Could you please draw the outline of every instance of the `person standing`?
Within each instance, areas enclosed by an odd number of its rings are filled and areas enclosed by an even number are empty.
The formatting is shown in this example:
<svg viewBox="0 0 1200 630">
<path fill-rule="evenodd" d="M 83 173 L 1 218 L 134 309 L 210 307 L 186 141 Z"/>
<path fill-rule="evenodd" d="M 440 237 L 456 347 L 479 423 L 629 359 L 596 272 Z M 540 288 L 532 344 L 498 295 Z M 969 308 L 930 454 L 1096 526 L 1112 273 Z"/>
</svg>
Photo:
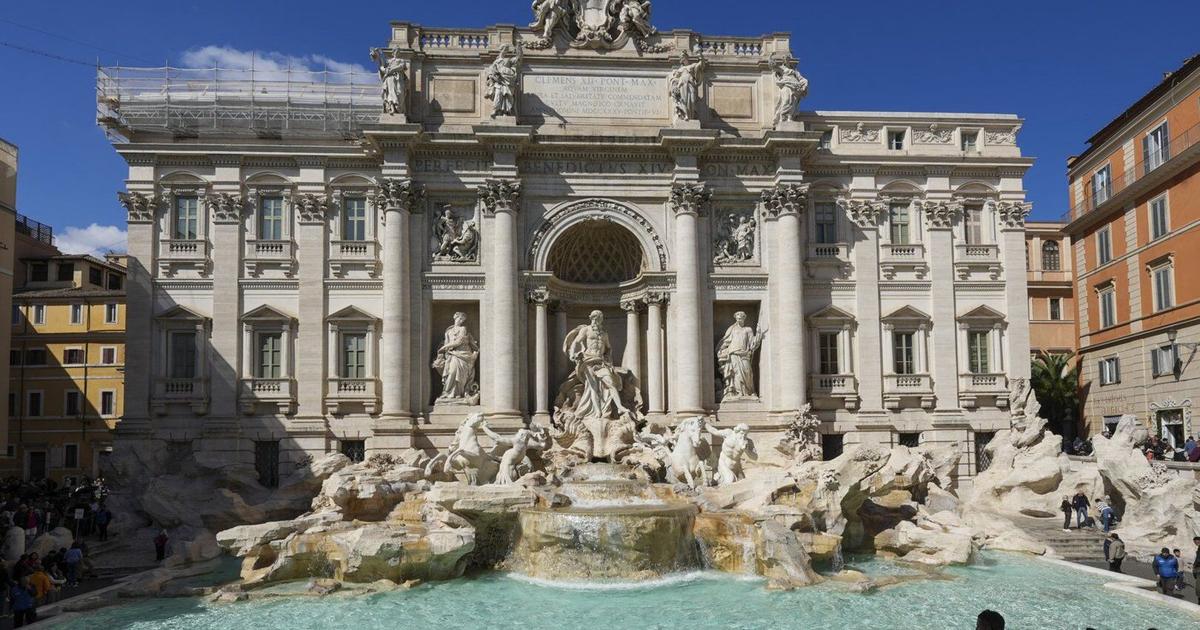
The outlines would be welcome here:
<svg viewBox="0 0 1200 630">
<path fill-rule="evenodd" d="M 1158 578 L 1158 584 L 1161 592 L 1165 595 L 1173 595 L 1175 592 L 1175 587 L 1179 577 L 1179 560 L 1170 551 L 1167 547 L 1163 547 L 1160 553 L 1153 558 L 1152 566 L 1155 574 Z"/>
<path fill-rule="evenodd" d="M 1194 589 L 1197 597 L 1197 603 L 1200 604 L 1200 536 L 1193 537 L 1193 542 L 1196 548 L 1192 569 Z"/>
<path fill-rule="evenodd" d="M 1109 502 L 1107 496 L 1103 499 L 1097 499 L 1097 505 L 1104 533 L 1110 532 L 1112 528 L 1112 524 L 1115 518 L 1115 512 Z"/>
<path fill-rule="evenodd" d="M 1106 559 L 1108 563 L 1110 571 L 1121 573 L 1121 566 L 1126 554 L 1125 545 L 1117 533 L 1112 533 L 1106 543 Z"/>
<path fill-rule="evenodd" d="M 1069 497 L 1064 496 L 1060 506 L 1060 508 L 1064 515 L 1063 531 L 1069 531 L 1069 526 L 1073 510 L 1071 501 Z"/>
<path fill-rule="evenodd" d="M 1079 490 L 1075 495 L 1072 501 L 1072 505 L 1076 513 L 1077 527 L 1082 529 L 1088 518 L 1088 510 L 1090 503 L 1083 491 Z"/>
<path fill-rule="evenodd" d="M 64 559 L 66 566 L 67 587 L 78 586 L 80 573 L 79 572 L 80 565 L 83 559 L 83 552 L 79 542 L 75 542 L 66 552 Z"/>
<path fill-rule="evenodd" d="M 105 505 L 101 503 L 98 510 L 95 515 L 95 521 L 99 536 L 99 540 L 106 541 L 108 536 L 108 527 L 112 517 L 111 513 Z"/>
<path fill-rule="evenodd" d="M 21 627 L 27 624 L 31 624 L 37 621 L 36 604 L 36 596 L 30 585 L 29 576 L 22 576 L 19 580 L 11 585 L 9 589 L 9 596 L 14 628 Z"/>
</svg>

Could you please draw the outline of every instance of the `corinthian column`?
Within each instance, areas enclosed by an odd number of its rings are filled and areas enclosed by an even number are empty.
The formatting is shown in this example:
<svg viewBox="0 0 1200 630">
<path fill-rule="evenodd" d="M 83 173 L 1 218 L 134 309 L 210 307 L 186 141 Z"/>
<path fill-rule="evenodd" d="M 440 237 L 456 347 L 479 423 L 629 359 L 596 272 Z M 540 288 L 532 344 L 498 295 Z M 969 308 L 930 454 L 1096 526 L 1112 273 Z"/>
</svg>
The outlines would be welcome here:
<svg viewBox="0 0 1200 630">
<path fill-rule="evenodd" d="M 549 295 L 546 289 L 534 289 L 529 292 L 528 298 L 535 308 L 535 417 L 540 420 L 548 420 L 549 416 L 549 345 L 548 316 L 547 312 Z"/>
<path fill-rule="evenodd" d="M 668 339 L 672 364 L 672 411 L 677 415 L 703 414 L 703 367 L 701 329 L 701 267 L 698 238 L 698 220 L 711 194 L 702 183 L 675 182 L 672 187 L 668 204 L 674 214 L 674 226 L 676 291 L 670 306 L 671 331 Z"/>
<path fill-rule="evenodd" d="M 1008 377 L 1030 378 L 1030 363 L 1021 359 L 1030 355 L 1029 318 L 1026 281 L 1025 236 L 1025 222 L 1031 210 L 1031 204 L 1024 202 L 1002 201 L 995 206 L 1000 223 L 1000 252 L 1003 264 L 1007 305 L 1007 325 Z"/>
<path fill-rule="evenodd" d="M 521 181 L 504 179 L 490 179 L 476 191 L 484 214 L 492 220 L 492 230 L 489 238 L 491 249 L 486 272 L 486 294 L 490 309 L 487 342 L 491 349 L 484 355 L 492 366 L 490 370 L 493 383 L 491 400 L 483 400 L 486 413 L 497 417 L 520 418 L 521 412 L 518 402 L 519 342 L 522 336 L 519 327 L 518 310 L 517 226 L 516 217 L 521 189 Z"/>
<path fill-rule="evenodd" d="M 648 316 L 647 331 L 647 369 L 646 390 L 648 401 L 648 414 L 652 416 L 661 416 L 665 410 L 664 406 L 663 367 L 662 307 L 667 299 L 667 294 L 655 292 L 647 295 L 646 299 Z"/>
<path fill-rule="evenodd" d="M 622 363 L 623 367 L 627 368 L 640 382 L 641 378 L 641 361 L 639 309 L 641 305 L 641 300 L 628 300 L 621 303 L 621 307 L 626 313 L 626 340 Z"/>
<path fill-rule="evenodd" d="M 837 202 L 856 229 L 853 239 L 853 248 L 856 289 L 857 347 L 859 351 L 858 361 L 847 361 L 845 366 L 854 365 L 854 371 L 857 378 L 861 412 L 883 413 L 882 388 L 882 361 L 891 357 L 882 353 L 883 341 L 880 325 L 881 311 L 879 297 L 879 224 L 881 217 L 885 216 L 886 202 L 879 200 L 863 200 L 839 198 Z"/>
<path fill-rule="evenodd" d="M 932 376 L 937 410 L 954 411 L 959 407 L 958 389 L 957 334 L 955 307 L 954 246 L 952 229 L 955 221 L 962 211 L 961 203 L 942 200 L 927 200 L 921 205 L 927 223 L 928 247 L 930 262 L 930 280 L 934 288 L 931 299 L 932 341 L 933 353 L 925 352 L 926 370 Z"/>
<path fill-rule="evenodd" d="M 410 353 L 411 315 L 407 299 L 409 292 L 408 244 L 411 211 L 422 195 L 419 185 L 409 179 L 382 179 L 376 204 L 383 209 L 384 229 L 383 241 L 384 273 L 384 292 L 381 366 L 383 415 L 398 417 L 410 417 L 412 412 L 409 391 L 409 375 L 405 369 Z"/>
<path fill-rule="evenodd" d="M 807 184 L 779 184 L 773 188 L 763 191 L 761 195 L 762 214 L 774 233 L 769 280 L 769 295 L 775 306 L 773 313 L 776 321 L 771 322 L 771 335 L 778 346 L 779 368 L 783 381 L 774 404 L 775 411 L 787 414 L 800 409 L 807 400 L 807 378 L 804 339 L 802 246 L 800 218 L 806 202 Z"/>
</svg>

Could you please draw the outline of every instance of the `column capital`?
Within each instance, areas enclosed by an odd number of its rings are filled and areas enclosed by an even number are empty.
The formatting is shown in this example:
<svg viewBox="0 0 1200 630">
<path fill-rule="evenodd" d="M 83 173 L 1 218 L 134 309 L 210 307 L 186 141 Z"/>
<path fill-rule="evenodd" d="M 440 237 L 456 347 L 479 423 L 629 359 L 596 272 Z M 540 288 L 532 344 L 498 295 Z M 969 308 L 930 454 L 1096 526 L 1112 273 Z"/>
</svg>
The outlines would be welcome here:
<svg viewBox="0 0 1200 630">
<path fill-rule="evenodd" d="M 665 305 L 669 300 L 669 293 L 665 291 L 652 291 L 647 293 L 643 298 L 644 302 L 648 305 Z"/>
<path fill-rule="evenodd" d="M 405 178 L 382 178 L 379 182 L 379 187 L 375 198 L 376 205 L 385 211 L 402 210 L 411 212 L 423 197 L 423 187 L 411 179 Z"/>
<path fill-rule="evenodd" d="M 213 218 L 214 224 L 233 224 L 240 223 L 243 215 L 244 205 L 241 195 L 225 192 L 219 192 L 206 197 L 205 202 Z"/>
<path fill-rule="evenodd" d="M 962 200 L 957 199 L 953 200 L 926 200 L 917 202 L 924 211 L 929 230 L 940 230 L 951 229 L 955 220 L 961 215 L 963 208 Z"/>
<path fill-rule="evenodd" d="M 711 195 L 705 184 L 697 182 L 673 182 L 669 195 L 668 205 L 676 216 L 687 214 L 698 215 L 704 212 Z"/>
<path fill-rule="evenodd" d="M 300 224 L 321 224 L 325 222 L 329 206 L 329 199 L 325 194 L 303 193 L 294 198 L 293 204 Z"/>
<path fill-rule="evenodd" d="M 527 291 L 526 298 L 529 303 L 540 306 L 547 306 L 550 301 L 550 297 L 549 290 L 545 288 L 535 288 Z"/>
<path fill-rule="evenodd" d="M 148 195 L 140 192 L 123 192 L 117 191 L 118 202 L 127 210 L 127 223 L 133 224 L 154 223 L 156 211 L 161 201 L 152 194 Z"/>
<path fill-rule="evenodd" d="M 865 200 L 840 197 L 836 201 L 837 205 L 844 211 L 853 223 L 864 229 L 872 229 L 878 226 L 880 218 L 884 216 L 887 203 L 884 199 Z"/>
<path fill-rule="evenodd" d="M 760 197 L 763 214 L 766 219 L 774 219 L 787 215 L 798 215 L 802 213 L 807 202 L 808 184 L 789 183 L 791 184 L 778 184 L 774 187 L 762 191 Z"/>
<path fill-rule="evenodd" d="M 477 188 L 477 195 L 485 214 L 490 216 L 500 212 L 516 212 L 519 208 L 519 199 L 522 189 L 522 181 L 515 179 L 487 179 L 484 184 Z"/>
<path fill-rule="evenodd" d="M 1018 230 L 1024 229 L 1026 219 L 1030 213 L 1033 205 L 1027 202 L 1011 201 L 1001 201 L 995 202 L 995 206 L 1002 225 L 1002 229 L 1009 230 L 1009 229 Z"/>
<path fill-rule="evenodd" d="M 642 299 L 628 299 L 620 302 L 620 306 L 625 312 L 635 314 L 640 310 L 642 303 Z"/>
</svg>

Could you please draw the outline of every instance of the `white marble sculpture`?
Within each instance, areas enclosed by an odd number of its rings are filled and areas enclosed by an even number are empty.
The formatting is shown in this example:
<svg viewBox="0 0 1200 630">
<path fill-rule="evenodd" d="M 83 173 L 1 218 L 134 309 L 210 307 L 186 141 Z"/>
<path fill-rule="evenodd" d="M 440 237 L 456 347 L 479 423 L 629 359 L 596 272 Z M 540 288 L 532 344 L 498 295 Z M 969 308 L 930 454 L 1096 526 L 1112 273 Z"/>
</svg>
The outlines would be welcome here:
<svg viewBox="0 0 1200 630">
<path fill-rule="evenodd" d="M 776 58 L 769 61 L 775 82 L 779 90 L 776 102 L 774 126 L 777 130 L 781 125 L 794 119 L 796 109 L 799 103 L 808 93 L 808 80 L 784 60 Z"/>
<path fill-rule="evenodd" d="M 466 326 L 466 314 L 457 311 L 453 316 L 453 323 L 445 330 L 443 343 L 437 350 L 433 366 L 442 376 L 442 391 L 437 399 L 437 403 L 479 404 L 479 386 L 476 379 L 475 367 L 479 354 L 479 346 Z"/>
<path fill-rule="evenodd" d="M 693 57 L 686 52 L 682 55 L 678 66 L 670 72 L 668 79 L 669 93 L 672 102 L 675 119 L 681 121 L 690 121 L 697 119 L 697 108 L 700 97 L 700 88 L 703 82 L 706 63 L 702 56 Z"/>
<path fill-rule="evenodd" d="M 754 355 L 767 331 L 761 324 L 757 332 L 746 324 L 747 314 L 739 310 L 735 315 L 735 322 L 727 328 L 719 344 L 717 351 L 717 360 L 724 384 L 722 400 L 753 399 L 757 397 L 754 385 L 754 369 L 753 365 Z"/>
<path fill-rule="evenodd" d="M 494 460 L 479 442 L 477 431 L 484 425 L 484 416 L 480 413 L 472 413 L 466 417 L 456 430 L 453 438 L 445 453 L 438 454 L 425 465 L 426 478 L 440 472 L 451 475 L 462 473 L 466 478 L 468 485 L 478 485 L 481 480 L 487 477 L 486 470 L 494 465 Z M 486 472 L 481 476 L 481 470 Z"/>
<path fill-rule="evenodd" d="M 689 487 L 696 488 L 707 485 L 707 471 L 704 463 L 708 456 L 709 446 L 704 438 L 705 420 L 701 415 L 682 420 L 672 435 L 674 441 L 666 468 L 666 481 L 670 483 L 685 482 Z"/>
<path fill-rule="evenodd" d="M 754 460 L 758 459 L 754 443 L 749 437 L 749 426 L 742 422 L 732 429 L 726 430 L 719 429 L 706 425 L 706 430 L 710 436 L 718 436 L 723 439 L 719 456 L 716 474 L 714 479 L 717 485 L 724 485 L 746 478 L 742 462 L 744 456 Z"/>
<path fill-rule="evenodd" d="M 1023 377 L 1017 377 L 1012 379 L 1010 390 L 1009 408 L 1013 426 L 1023 425 L 1026 420 L 1038 417 L 1041 405 L 1038 401 L 1030 380 Z"/>
<path fill-rule="evenodd" d="M 492 101 L 492 116 L 516 116 L 516 97 L 519 78 L 521 61 L 519 52 L 511 44 L 504 44 L 499 51 L 499 55 L 486 71 L 487 93 L 487 98 Z"/>
<path fill-rule="evenodd" d="M 776 447 L 778 451 L 786 455 L 795 463 L 802 463 L 808 461 L 820 461 L 823 457 L 823 450 L 819 430 L 821 421 L 811 410 L 811 403 L 805 403 L 803 407 L 797 411 L 784 436 Z"/>
<path fill-rule="evenodd" d="M 610 11 L 615 11 L 618 33 L 621 34 L 632 33 L 639 37 L 648 37 L 656 33 L 656 29 L 649 22 L 651 3 L 647 0 L 614 0 L 610 6 Z"/>
<path fill-rule="evenodd" d="M 532 9 L 534 13 L 534 21 L 529 24 L 530 28 L 541 35 L 542 39 L 547 40 L 552 39 L 554 32 L 560 28 L 567 28 L 572 15 L 571 4 L 570 0 L 533 0 Z"/>
<path fill-rule="evenodd" d="M 406 103 L 407 97 L 409 64 L 393 53 L 389 56 L 388 51 L 378 48 L 371 48 L 371 58 L 378 64 L 378 71 L 381 82 L 383 108 L 384 114 L 401 115 L 406 114 Z"/>
<path fill-rule="evenodd" d="M 459 263 L 474 262 L 478 261 L 479 243 L 479 232 L 474 220 L 462 220 L 455 216 L 452 206 L 447 203 L 435 221 L 431 246 L 432 258 L 435 262 L 452 262 Z"/>
<path fill-rule="evenodd" d="M 745 262 L 753 259 L 757 226 L 752 214 L 747 212 L 730 212 L 721 219 L 717 229 L 718 233 L 715 240 L 713 262 L 719 264 Z"/>
<path fill-rule="evenodd" d="M 527 459 L 531 452 L 541 451 L 550 447 L 550 440 L 544 429 L 538 427 L 518 429 L 512 438 L 507 438 L 493 431 L 485 422 L 482 426 L 483 431 L 494 440 L 497 446 L 506 449 L 501 457 L 494 484 L 505 485 L 515 483 L 524 474 L 532 471 L 533 467 Z"/>
</svg>

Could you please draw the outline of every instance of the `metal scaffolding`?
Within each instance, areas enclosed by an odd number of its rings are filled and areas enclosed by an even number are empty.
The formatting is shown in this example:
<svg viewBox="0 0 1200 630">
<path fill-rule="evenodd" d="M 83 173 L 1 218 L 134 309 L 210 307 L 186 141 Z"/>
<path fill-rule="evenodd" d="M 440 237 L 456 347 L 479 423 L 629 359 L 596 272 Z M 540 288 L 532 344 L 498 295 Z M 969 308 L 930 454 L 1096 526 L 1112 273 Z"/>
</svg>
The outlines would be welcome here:
<svg viewBox="0 0 1200 630">
<path fill-rule="evenodd" d="M 127 140 L 131 133 L 142 131 L 166 132 L 178 137 L 198 136 L 211 130 L 227 133 L 242 133 L 266 137 L 286 135 L 354 135 L 363 124 L 377 122 L 381 109 L 379 77 L 374 73 L 318 71 L 303 69 L 204 69 L 165 67 L 154 68 L 110 66 L 97 68 L 97 123 L 116 141 Z"/>
</svg>

